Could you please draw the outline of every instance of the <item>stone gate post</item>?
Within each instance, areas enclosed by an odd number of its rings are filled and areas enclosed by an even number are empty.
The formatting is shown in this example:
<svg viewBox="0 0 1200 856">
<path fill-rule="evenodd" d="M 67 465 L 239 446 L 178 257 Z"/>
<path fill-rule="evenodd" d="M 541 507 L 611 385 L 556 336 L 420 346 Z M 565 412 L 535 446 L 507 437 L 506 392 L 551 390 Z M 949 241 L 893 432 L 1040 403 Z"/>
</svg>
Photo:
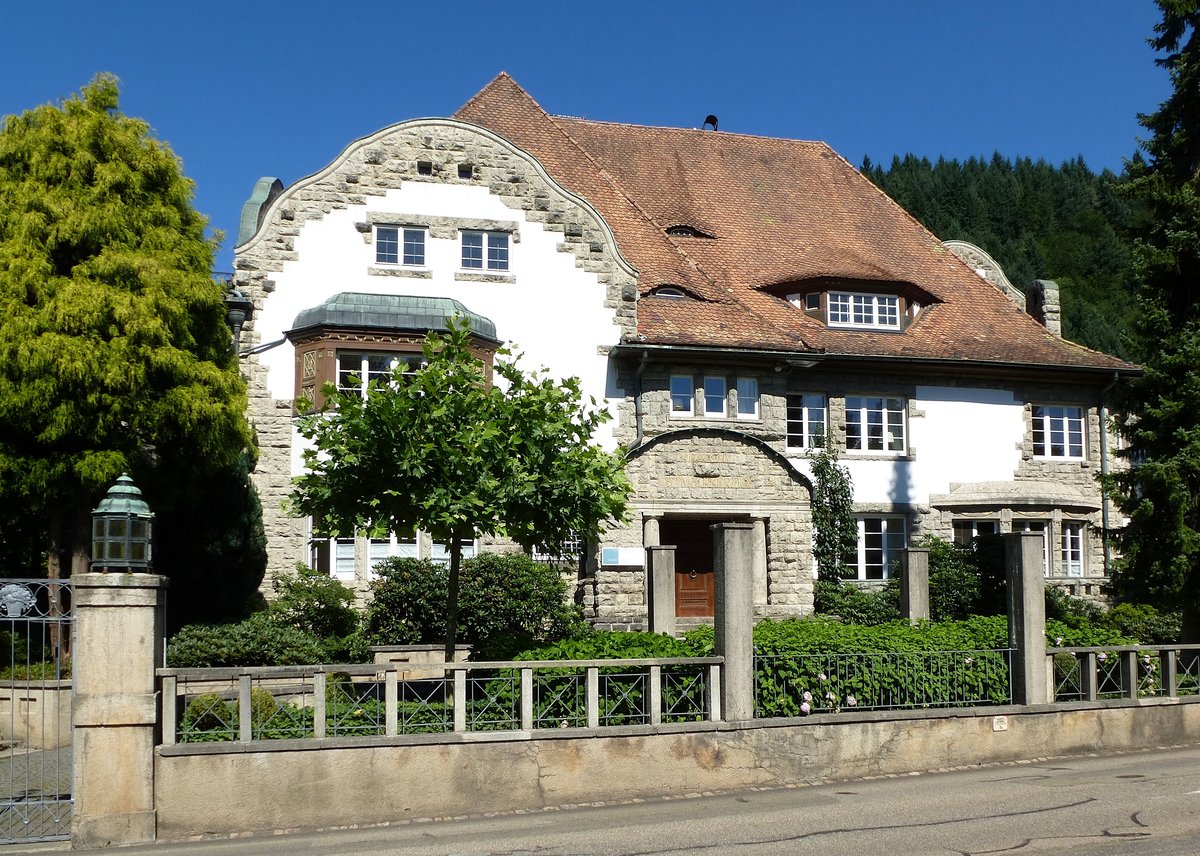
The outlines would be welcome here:
<svg viewBox="0 0 1200 856">
<path fill-rule="evenodd" d="M 902 569 L 900 584 L 900 603 L 902 616 L 914 624 L 931 618 L 929 595 L 929 548 L 909 548 L 901 553 Z"/>
<path fill-rule="evenodd" d="M 647 556 L 647 588 L 649 595 L 649 630 L 654 633 L 664 633 L 674 636 L 676 630 L 675 597 L 675 546 L 647 546 L 646 550 Z"/>
<path fill-rule="evenodd" d="M 1039 533 L 1012 533 L 1004 536 L 1008 610 L 1009 645 L 1014 649 L 1011 671 L 1013 702 L 1017 704 L 1049 704 L 1048 674 L 1045 636 L 1045 583 L 1043 567 L 1043 536 Z"/>
<path fill-rule="evenodd" d="M 155 668 L 162 666 L 166 577 L 134 573 L 86 573 L 72 576 L 75 615 L 73 671 L 75 689 L 74 710 L 72 842 L 77 849 L 153 842 L 155 838 L 154 769 L 157 715 Z"/>
<path fill-rule="evenodd" d="M 725 657 L 721 685 L 721 704 L 722 718 L 727 721 L 744 721 L 754 718 L 753 608 L 754 604 L 754 568 L 755 526 L 750 523 L 722 523 L 711 526 L 714 537 L 715 605 L 715 654 Z"/>
</svg>

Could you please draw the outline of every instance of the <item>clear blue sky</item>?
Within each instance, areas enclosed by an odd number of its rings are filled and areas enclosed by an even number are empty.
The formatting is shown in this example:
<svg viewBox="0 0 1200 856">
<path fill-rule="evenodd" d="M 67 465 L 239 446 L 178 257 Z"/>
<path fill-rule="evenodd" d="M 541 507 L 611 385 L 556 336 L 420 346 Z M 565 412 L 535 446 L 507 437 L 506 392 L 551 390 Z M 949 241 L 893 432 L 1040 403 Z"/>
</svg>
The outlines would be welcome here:
<svg viewBox="0 0 1200 856">
<path fill-rule="evenodd" d="M 243 0 L 95 2 L 11 0 L 0 23 L 0 114 L 12 114 L 71 94 L 101 70 L 122 78 L 122 112 L 145 119 L 180 157 L 197 186 L 196 205 L 227 236 L 217 266 L 228 271 L 240 208 L 259 175 L 277 175 L 287 184 L 324 167 L 352 140 L 400 120 L 450 114 L 501 70 L 507 70 L 551 113 L 647 124 L 698 127 L 709 112 L 719 116 L 721 130 L 826 141 L 856 165 L 866 156 L 886 164 L 896 153 L 955 158 L 1000 153 L 1059 162 L 1081 154 L 1092 168 L 1119 170 L 1138 145 L 1137 113 L 1152 111 L 1170 90 L 1146 42 L 1160 16 L 1151 0 L 893 0 L 694 2 L 535 2 L 373 3 Z"/>
</svg>

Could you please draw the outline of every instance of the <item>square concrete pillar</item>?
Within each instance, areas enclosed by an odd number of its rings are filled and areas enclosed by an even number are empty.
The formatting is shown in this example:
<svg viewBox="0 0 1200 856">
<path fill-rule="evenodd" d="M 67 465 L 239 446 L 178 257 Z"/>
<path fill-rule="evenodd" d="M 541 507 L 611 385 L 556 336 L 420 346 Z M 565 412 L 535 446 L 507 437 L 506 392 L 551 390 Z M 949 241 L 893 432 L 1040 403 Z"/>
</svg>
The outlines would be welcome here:
<svg viewBox="0 0 1200 856">
<path fill-rule="evenodd" d="M 901 553 L 900 606 L 902 616 L 912 624 L 927 620 L 931 617 L 929 598 L 929 550 L 925 548 L 909 548 Z"/>
<path fill-rule="evenodd" d="M 712 526 L 714 541 L 715 601 L 715 653 L 725 658 L 721 684 L 721 708 L 725 721 L 743 721 L 753 719 L 755 692 L 753 646 L 754 607 L 755 527 L 750 523 L 722 523 Z"/>
<path fill-rule="evenodd" d="M 156 834 L 153 776 L 157 718 L 156 669 L 162 665 L 166 578 L 148 574 L 88 573 L 72 576 L 75 617 L 73 661 L 75 692 L 74 711 L 72 843 L 79 849 L 153 842 Z"/>
<path fill-rule="evenodd" d="M 676 630 L 675 597 L 675 546 L 651 546 L 646 548 L 647 558 L 647 589 L 649 597 L 649 630 L 653 633 L 665 633 L 674 637 Z"/>
<path fill-rule="evenodd" d="M 1042 567 L 1043 553 L 1043 537 L 1041 533 L 1012 533 L 1004 536 L 1008 611 L 1009 645 L 1014 649 L 1011 673 L 1014 704 L 1044 704 L 1050 701 L 1045 635 L 1045 581 Z"/>
</svg>

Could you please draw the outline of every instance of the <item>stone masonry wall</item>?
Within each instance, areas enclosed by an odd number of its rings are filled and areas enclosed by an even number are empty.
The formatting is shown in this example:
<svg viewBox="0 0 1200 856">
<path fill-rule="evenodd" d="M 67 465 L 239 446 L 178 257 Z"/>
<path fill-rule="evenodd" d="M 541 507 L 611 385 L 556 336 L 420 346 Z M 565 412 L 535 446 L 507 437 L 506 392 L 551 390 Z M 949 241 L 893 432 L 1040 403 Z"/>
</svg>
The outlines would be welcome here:
<svg viewBox="0 0 1200 856">
<path fill-rule="evenodd" d="M 276 287 L 273 278 L 288 263 L 304 263 L 295 249 L 295 240 L 306 222 L 318 220 L 333 210 L 363 205 L 409 182 L 435 182 L 482 186 L 524 217 L 562 235 L 558 250 L 575 255 L 576 266 L 595 274 L 608 290 L 605 305 L 622 331 L 622 338 L 633 335 L 636 325 L 636 273 L 618 254 L 610 231 L 594 209 L 553 182 L 533 158 L 495 134 L 465 123 L 449 120 L 422 120 L 399 124 L 351 144 L 329 167 L 285 190 L 270 206 L 256 235 L 236 250 L 234 282 L 260 311 Z M 287 571 L 307 556 L 303 522 L 289 517 L 284 508 L 292 480 L 292 401 L 273 399 L 267 391 L 265 373 L 253 355 L 243 362 L 250 395 L 249 417 L 259 436 L 260 459 L 252 478 L 261 496 L 268 543 L 267 579 Z M 251 319 L 243 333 L 243 346 L 262 344 Z M 614 343 L 595 343 L 602 349 Z"/>
</svg>

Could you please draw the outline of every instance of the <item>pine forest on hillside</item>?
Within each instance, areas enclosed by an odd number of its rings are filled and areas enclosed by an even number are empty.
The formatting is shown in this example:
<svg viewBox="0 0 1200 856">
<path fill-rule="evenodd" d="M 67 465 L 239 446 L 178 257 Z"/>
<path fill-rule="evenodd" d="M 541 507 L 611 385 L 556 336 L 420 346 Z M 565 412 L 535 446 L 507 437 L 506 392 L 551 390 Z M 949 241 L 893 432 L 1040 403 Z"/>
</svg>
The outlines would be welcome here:
<svg viewBox="0 0 1200 856">
<path fill-rule="evenodd" d="M 1061 290 L 1063 336 L 1094 349 L 1136 362 L 1142 354 L 1135 331 L 1134 279 L 1131 235 L 1139 209 L 1122 187 L 1128 180 L 1107 170 L 1094 174 L 1080 157 L 1057 166 L 1023 157 L 1013 161 L 996 154 L 990 160 L 971 158 L 963 162 L 939 158 L 936 163 L 913 155 L 894 158 L 887 170 L 866 160 L 861 171 L 942 240 L 964 240 L 976 244 L 996 259 L 1013 285 L 1023 292 L 1034 279 L 1055 279 Z"/>
</svg>

